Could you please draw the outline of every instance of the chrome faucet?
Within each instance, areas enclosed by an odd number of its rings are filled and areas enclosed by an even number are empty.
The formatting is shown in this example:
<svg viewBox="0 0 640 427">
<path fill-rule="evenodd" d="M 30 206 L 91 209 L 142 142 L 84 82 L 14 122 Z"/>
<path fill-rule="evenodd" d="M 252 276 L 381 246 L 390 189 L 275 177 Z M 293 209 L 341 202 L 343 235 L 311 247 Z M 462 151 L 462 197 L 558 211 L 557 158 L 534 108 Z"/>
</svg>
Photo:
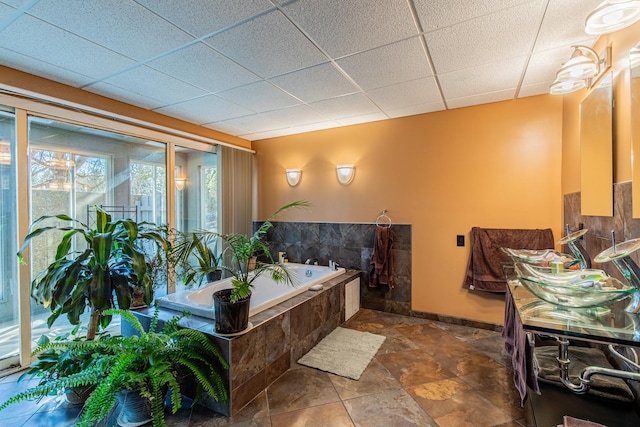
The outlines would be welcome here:
<svg viewBox="0 0 640 427">
<path fill-rule="evenodd" d="M 329 260 L 329 266 L 330 270 L 336 271 L 338 269 L 339 265 L 338 263 L 331 260 Z"/>
</svg>

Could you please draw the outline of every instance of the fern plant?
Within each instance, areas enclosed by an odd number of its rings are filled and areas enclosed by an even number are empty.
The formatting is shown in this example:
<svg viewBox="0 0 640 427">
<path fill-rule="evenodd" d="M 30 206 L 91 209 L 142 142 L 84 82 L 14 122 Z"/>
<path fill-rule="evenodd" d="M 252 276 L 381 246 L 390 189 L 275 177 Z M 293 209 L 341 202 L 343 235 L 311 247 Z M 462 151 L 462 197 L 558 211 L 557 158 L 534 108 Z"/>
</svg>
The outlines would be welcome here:
<svg viewBox="0 0 640 427">
<path fill-rule="evenodd" d="M 164 401 L 168 390 L 172 414 L 181 408 L 182 387 L 180 380 L 186 376 L 191 376 L 198 386 L 198 393 L 205 391 L 215 400 L 226 402 L 228 395 L 220 372 L 229 367 L 220 351 L 204 333 L 198 330 L 178 328 L 178 321 L 189 313 L 177 316 L 166 322 L 161 332 L 157 332 L 159 311 L 157 307 L 146 332 L 137 317 L 127 310 L 111 309 L 105 311 L 106 316 L 119 315 L 135 329 L 139 335 L 125 336 L 107 336 L 94 340 L 49 341 L 38 348 L 43 351 L 75 351 L 92 354 L 97 361 L 80 372 L 56 378 L 14 395 L 0 406 L 0 411 L 17 402 L 34 399 L 71 388 L 95 386 L 85 404 L 77 426 L 90 426 L 106 417 L 115 405 L 120 390 L 135 390 L 150 401 L 154 426 L 164 426 Z"/>
</svg>

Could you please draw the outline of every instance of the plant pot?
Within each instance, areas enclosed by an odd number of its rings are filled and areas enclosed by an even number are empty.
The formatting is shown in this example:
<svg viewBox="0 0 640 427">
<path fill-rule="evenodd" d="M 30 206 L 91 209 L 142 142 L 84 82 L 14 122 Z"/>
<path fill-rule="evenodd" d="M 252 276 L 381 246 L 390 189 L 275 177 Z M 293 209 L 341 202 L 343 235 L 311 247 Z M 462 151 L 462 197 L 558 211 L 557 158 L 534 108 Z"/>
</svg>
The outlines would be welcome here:
<svg viewBox="0 0 640 427">
<path fill-rule="evenodd" d="M 240 332 L 248 328 L 248 324 L 250 301 L 251 295 L 234 303 L 231 302 L 232 289 L 225 289 L 214 292 L 213 296 L 215 320 L 215 332 L 222 334 L 232 334 Z"/>
<path fill-rule="evenodd" d="M 66 390 L 65 396 L 68 403 L 72 405 L 83 405 L 88 398 L 95 389 L 95 386 L 89 386 L 85 387 L 79 387 Z"/>
<path fill-rule="evenodd" d="M 209 283 L 221 280 L 222 275 L 222 271 L 220 270 L 215 270 L 217 271 L 210 272 L 206 274 L 206 279 L 207 283 Z"/>
<path fill-rule="evenodd" d="M 147 398 L 142 396 L 138 390 L 123 390 L 119 393 L 118 398 L 121 408 L 117 421 L 118 425 L 122 427 L 137 427 L 148 423 L 153 420 L 151 405 L 151 402 Z"/>
</svg>

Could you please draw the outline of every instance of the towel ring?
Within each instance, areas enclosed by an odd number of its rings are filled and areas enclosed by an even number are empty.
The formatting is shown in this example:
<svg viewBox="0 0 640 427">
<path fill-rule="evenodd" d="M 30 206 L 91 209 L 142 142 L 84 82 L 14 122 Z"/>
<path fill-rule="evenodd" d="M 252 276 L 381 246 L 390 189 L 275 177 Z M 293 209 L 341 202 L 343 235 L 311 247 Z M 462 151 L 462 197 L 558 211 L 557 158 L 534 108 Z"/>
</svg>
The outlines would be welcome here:
<svg viewBox="0 0 640 427">
<path fill-rule="evenodd" d="M 376 226 L 382 226 L 391 227 L 392 223 L 392 222 L 390 218 L 386 213 L 388 211 L 384 210 L 383 210 L 376 220 Z"/>
</svg>

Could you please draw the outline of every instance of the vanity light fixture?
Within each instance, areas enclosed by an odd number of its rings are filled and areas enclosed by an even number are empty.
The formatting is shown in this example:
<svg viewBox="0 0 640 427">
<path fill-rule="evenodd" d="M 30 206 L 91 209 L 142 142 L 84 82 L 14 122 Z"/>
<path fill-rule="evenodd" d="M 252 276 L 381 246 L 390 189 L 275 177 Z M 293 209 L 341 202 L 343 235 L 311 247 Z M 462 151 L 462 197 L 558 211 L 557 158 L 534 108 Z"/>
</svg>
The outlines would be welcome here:
<svg viewBox="0 0 640 427">
<path fill-rule="evenodd" d="M 593 35 L 600 35 L 614 32 L 627 27 L 631 25 L 640 19 L 640 0 L 605 0 L 598 6 L 587 16 L 585 24 L 585 33 Z"/>
<path fill-rule="evenodd" d="M 351 164 L 341 164 L 336 166 L 336 170 L 337 178 L 340 183 L 344 185 L 348 185 L 353 181 L 355 173 L 355 166 Z"/>
<path fill-rule="evenodd" d="M 178 191 L 182 191 L 185 187 L 186 185 L 187 179 L 183 177 L 176 177 L 175 180 L 175 186 Z"/>
<path fill-rule="evenodd" d="M 558 71 L 555 80 L 550 87 L 550 93 L 554 95 L 561 95 L 570 93 L 586 87 L 591 87 L 604 73 L 610 66 L 610 61 L 611 47 L 606 47 L 602 54 L 598 55 L 594 50 L 586 46 L 577 45 L 572 47 L 573 51 L 571 57 L 568 61 L 564 63 Z"/>
<path fill-rule="evenodd" d="M 556 80 L 550 87 L 550 94 L 555 95 L 562 95 L 570 93 L 585 88 L 586 84 L 585 80 L 567 81 L 560 81 Z"/>
<path fill-rule="evenodd" d="M 302 169 L 297 168 L 299 169 L 286 169 L 286 178 L 289 185 L 289 186 L 294 187 L 298 185 L 300 181 L 302 172 Z"/>
</svg>

